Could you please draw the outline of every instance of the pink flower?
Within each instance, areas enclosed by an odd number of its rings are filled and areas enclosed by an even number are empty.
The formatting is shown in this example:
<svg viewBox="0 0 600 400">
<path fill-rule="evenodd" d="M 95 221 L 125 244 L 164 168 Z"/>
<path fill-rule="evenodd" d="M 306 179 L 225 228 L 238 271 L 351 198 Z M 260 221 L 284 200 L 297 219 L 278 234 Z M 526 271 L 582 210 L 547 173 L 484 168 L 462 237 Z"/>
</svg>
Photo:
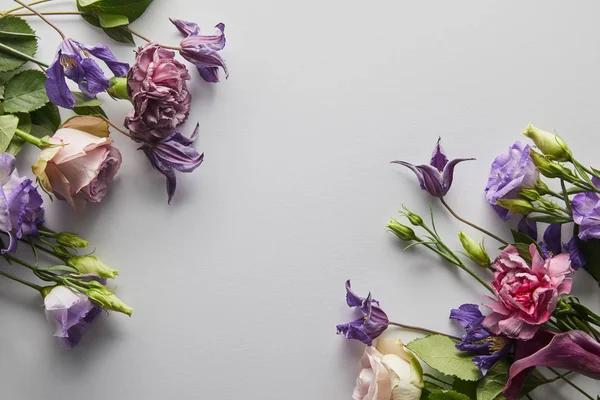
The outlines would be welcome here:
<svg viewBox="0 0 600 400">
<path fill-rule="evenodd" d="M 484 327 L 496 335 L 504 334 L 509 337 L 524 340 L 530 340 L 537 331 L 551 316 L 556 306 L 559 296 L 570 293 L 572 282 L 570 276 L 572 272 L 568 254 L 563 254 L 544 260 L 539 254 L 533 243 L 529 248 L 533 262 L 531 268 L 518 253 L 517 249 L 510 244 L 498 257 L 491 266 L 495 269 L 495 279 L 492 284 L 497 299 L 490 299 L 494 302 L 487 306 L 493 311 L 485 319 L 483 323 Z"/>
<path fill-rule="evenodd" d="M 117 148 L 112 146 L 113 141 L 109 136 L 108 124 L 102 118 L 87 116 L 73 118 L 65 123 L 54 135 L 50 140 L 55 146 L 47 147 L 41 151 L 37 162 L 32 166 L 32 170 L 46 190 L 55 194 L 58 199 L 65 200 L 77 211 L 81 211 L 85 202 L 100 202 L 106 194 L 108 188 L 121 163 L 121 155 Z"/>
<path fill-rule="evenodd" d="M 373 346 L 366 346 L 364 354 L 361 360 L 362 369 L 357 379 L 355 388 L 353 394 L 353 400 L 390 400 L 392 393 L 392 387 L 390 375 L 387 369 L 381 362 L 383 355 L 377 351 Z"/>
</svg>

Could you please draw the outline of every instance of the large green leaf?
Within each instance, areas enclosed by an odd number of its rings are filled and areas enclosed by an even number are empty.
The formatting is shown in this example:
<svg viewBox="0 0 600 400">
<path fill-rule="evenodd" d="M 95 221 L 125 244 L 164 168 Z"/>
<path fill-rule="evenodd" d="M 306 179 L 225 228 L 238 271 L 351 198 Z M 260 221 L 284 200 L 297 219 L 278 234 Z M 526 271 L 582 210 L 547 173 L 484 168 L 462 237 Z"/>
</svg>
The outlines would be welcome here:
<svg viewBox="0 0 600 400">
<path fill-rule="evenodd" d="M 5 87 L 3 107 L 5 112 L 9 113 L 26 112 L 30 112 L 43 106 L 49 101 L 45 89 L 45 83 L 46 77 L 41 71 L 35 70 L 25 70 L 14 76 L 6 83 Z"/>
<path fill-rule="evenodd" d="M 488 372 L 484 378 L 479 381 L 476 392 L 476 400 L 506 400 L 502 393 L 508 379 L 509 364 L 504 360 L 498 360 Z"/>
<path fill-rule="evenodd" d="M 457 392 L 464 394 L 471 400 L 476 400 L 476 389 L 479 381 L 465 381 L 461 379 L 456 378 L 452 384 L 452 389 Z"/>
<path fill-rule="evenodd" d="M 4 33 L 0 42 L 4 45 L 14 49 L 29 56 L 33 56 L 37 49 L 37 38 L 30 36 L 35 34 L 34 30 L 30 27 L 26 21 L 21 18 L 10 16 L 6 16 L 0 19 L 0 30 Z M 2 50 L 0 50 L 0 72 L 7 72 L 17 69 L 27 62 L 22 58 Z M 10 33 L 18 35 L 16 36 L 9 36 Z M 19 34 L 24 34 L 28 36 L 19 36 Z"/>
<path fill-rule="evenodd" d="M 17 136 L 13 136 L 12 140 L 6 150 L 10 155 L 16 156 L 21 150 L 25 144 L 25 140 Z M 16 115 L 19 120 L 17 128 L 27 133 L 30 133 L 32 127 L 30 114 L 24 113 L 20 113 Z"/>
<path fill-rule="evenodd" d="M 48 131 L 50 131 L 50 135 L 56 131 L 59 127 L 61 122 L 60 114 L 57 106 L 50 102 L 49 101 L 46 105 L 35 111 L 31 112 L 31 121 L 34 126 L 39 126 L 44 128 Z"/>
<path fill-rule="evenodd" d="M 104 14 L 124 16 L 128 18 L 130 22 L 133 21 L 142 15 L 150 4 L 152 3 L 152 0 L 77 0 L 77 6 L 79 10 L 96 14 Z"/>
<path fill-rule="evenodd" d="M 98 15 L 100 26 L 103 28 L 112 28 L 129 24 L 129 19 L 125 16 L 120 15 L 100 14 Z"/>
<path fill-rule="evenodd" d="M 14 135 L 18 125 L 19 121 L 18 117 L 14 115 L 2 115 L 0 118 L 0 154 L 5 152 L 9 145 Z"/>
<path fill-rule="evenodd" d="M 476 365 L 472 361 L 473 355 L 469 353 L 460 352 L 455 348 L 456 342 L 445 336 L 441 335 L 431 335 L 424 338 L 415 340 L 406 346 L 412 351 L 424 362 L 432 368 L 443 374 L 453 376 L 466 381 L 474 381 L 481 378 L 480 372 Z"/>
<path fill-rule="evenodd" d="M 135 42 L 133 36 L 129 31 L 126 26 L 118 26 L 111 28 L 101 28 L 100 20 L 97 15 L 82 15 L 82 18 L 92 25 L 100 28 L 110 37 L 116 41 L 128 44 L 135 45 Z"/>
<path fill-rule="evenodd" d="M 468 396 L 464 394 L 457 392 L 453 390 L 436 390 L 429 395 L 429 400 L 470 400 Z"/>
</svg>

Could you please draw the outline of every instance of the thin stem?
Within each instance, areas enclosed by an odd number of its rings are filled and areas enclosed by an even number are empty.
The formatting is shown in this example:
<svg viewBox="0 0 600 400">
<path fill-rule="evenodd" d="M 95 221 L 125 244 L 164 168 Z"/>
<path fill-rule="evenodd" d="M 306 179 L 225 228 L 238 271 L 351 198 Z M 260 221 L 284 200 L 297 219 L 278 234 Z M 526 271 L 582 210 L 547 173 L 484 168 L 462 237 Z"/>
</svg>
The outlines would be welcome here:
<svg viewBox="0 0 600 400">
<path fill-rule="evenodd" d="M 444 385 L 452 386 L 451 384 L 430 374 L 426 373 L 423 373 L 423 376 L 427 377 L 441 383 L 446 384 Z"/>
<path fill-rule="evenodd" d="M 23 6 L 20 6 L 4 11 L 4 14 L 9 14 L 22 9 L 22 8 L 26 8 Z M 31 6 L 43 3 L 50 1 L 51 0 L 40 0 L 27 4 L 30 6 Z"/>
<path fill-rule="evenodd" d="M 41 293 L 42 291 L 42 287 L 38 285 L 32 283 L 19 278 L 6 272 L 0 271 L 0 275 L 25 285 L 34 289 Z"/>
<path fill-rule="evenodd" d="M 418 331 L 431 334 L 445 336 L 453 340 L 457 341 L 461 341 L 462 340 L 458 337 L 450 335 L 436 331 L 424 328 L 393 322 L 389 322 L 389 325 L 391 325 L 410 330 Z"/>
<path fill-rule="evenodd" d="M 594 400 L 595 399 L 578 386 L 568 379 L 567 379 L 565 375 L 561 375 L 558 371 L 551 367 L 548 367 L 549 370 L 559 377 L 564 381 L 590 400 Z"/>
<path fill-rule="evenodd" d="M 568 191 L 567 191 L 565 182 L 562 178 L 560 181 L 561 183 L 561 187 L 563 195 L 563 199 L 569 212 L 569 215 L 573 216 L 572 215 L 572 208 L 569 197 L 568 196 Z"/>
<path fill-rule="evenodd" d="M 488 231 L 469 221 L 460 217 L 456 213 L 447 203 L 443 197 L 439 199 L 444 206 L 455 218 L 464 223 L 485 234 L 506 245 L 509 245 L 509 243 Z"/>
<path fill-rule="evenodd" d="M 64 41 L 65 39 L 66 41 L 66 36 L 57 26 L 52 23 L 41 14 L 37 11 L 32 8 L 28 5 L 24 3 L 20 0 L 12 0 L 14 1 L 35 14 L 39 17 L 50 26 L 57 31 Z"/>
<path fill-rule="evenodd" d="M 49 64 L 46 64 L 46 63 L 26 54 L 19 51 L 13 48 L 2 43 L 0 43 L 0 49 L 14 55 L 37 64 L 44 67 L 49 67 Z"/>
<path fill-rule="evenodd" d="M 95 15 L 92 13 L 87 12 L 71 11 L 54 11 L 50 12 L 39 12 L 40 15 L 44 15 L 46 16 L 51 15 L 55 16 L 56 15 Z M 32 12 L 30 13 L 12 13 L 9 15 L 23 17 L 35 16 L 39 14 L 37 14 Z M 50 0 L 45 0 L 48 1 Z"/>
<path fill-rule="evenodd" d="M 112 127 L 116 130 L 128 137 L 133 138 L 133 136 L 128 132 L 120 128 L 116 125 L 106 118 L 102 116 L 98 116 L 101 118 L 106 122 Z"/>
<path fill-rule="evenodd" d="M 557 380 L 562 379 L 572 373 L 574 371 L 568 371 L 564 374 L 560 374 L 556 377 L 552 379 L 547 379 L 546 383 L 551 383 L 557 381 Z"/>
<path fill-rule="evenodd" d="M 15 136 L 17 136 L 29 143 L 34 145 L 41 149 L 44 147 L 42 143 L 41 139 L 22 130 L 17 128 L 15 131 Z"/>
<path fill-rule="evenodd" d="M 133 35 L 138 37 L 143 40 L 147 42 L 151 42 L 151 40 L 145 36 L 133 30 L 128 26 L 125 28 Z M 183 49 L 179 46 L 173 46 L 161 44 L 159 44 L 160 47 L 179 51 Z"/>
</svg>

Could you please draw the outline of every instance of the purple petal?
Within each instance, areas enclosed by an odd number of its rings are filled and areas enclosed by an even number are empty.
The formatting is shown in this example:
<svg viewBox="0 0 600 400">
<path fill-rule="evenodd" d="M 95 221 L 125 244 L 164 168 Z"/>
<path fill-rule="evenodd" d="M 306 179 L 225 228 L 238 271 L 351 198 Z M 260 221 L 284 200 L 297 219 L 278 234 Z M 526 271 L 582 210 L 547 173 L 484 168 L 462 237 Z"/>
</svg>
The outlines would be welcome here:
<svg viewBox="0 0 600 400">
<path fill-rule="evenodd" d="M 198 35 L 200 33 L 200 29 L 198 25 L 195 23 L 182 20 L 176 20 L 169 18 L 169 19 L 182 34 L 186 36 L 194 35 Z"/>
<path fill-rule="evenodd" d="M 519 232 L 524 234 L 526 235 L 535 241 L 537 241 L 538 234 L 537 227 L 537 223 L 534 221 L 529 220 L 525 215 L 520 221 L 517 228 Z"/>
<path fill-rule="evenodd" d="M 557 255 L 561 253 L 562 249 L 561 235 L 562 225 L 558 224 L 550 224 L 546 229 L 543 236 L 543 245 L 542 247 L 546 252 L 547 257 L 551 257 Z"/>
<path fill-rule="evenodd" d="M 0 186 L 4 186 L 8 182 L 12 175 L 15 168 L 15 157 L 8 153 L 3 153 L 0 157 Z"/>
<path fill-rule="evenodd" d="M 402 165 L 408 168 L 415 173 L 416 177 L 417 176 L 420 187 L 422 190 L 426 190 L 425 188 L 425 184 L 423 174 L 421 170 L 419 169 L 414 165 L 404 161 L 400 161 L 398 160 L 396 161 L 392 161 L 391 163 Z"/>
<path fill-rule="evenodd" d="M 475 160 L 474 158 L 462 158 L 458 159 L 454 159 L 448 163 L 444 169 L 442 179 L 444 190 L 444 195 L 447 193 L 451 186 L 453 179 L 454 168 L 455 168 L 457 164 L 464 161 Z"/>
<path fill-rule="evenodd" d="M 225 25 L 221 23 L 215 27 L 218 31 L 218 33 L 214 35 L 205 35 L 193 34 L 188 36 L 182 40 L 181 45 L 182 47 L 205 46 L 213 50 L 221 50 L 225 47 L 226 39 L 224 33 Z"/>
<path fill-rule="evenodd" d="M 346 292 L 346 301 L 348 306 L 351 307 L 361 307 L 362 303 L 366 299 L 360 296 L 359 296 L 353 292 L 351 288 L 351 284 L 350 280 L 347 280 L 345 284 Z"/>
<path fill-rule="evenodd" d="M 433 152 L 432 157 L 430 161 L 430 165 L 436 168 L 441 174 L 444 170 L 444 168 L 448 162 L 448 158 L 447 158 L 443 149 L 440 144 L 441 136 L 438 140 Z"/>
<path fill-rule="evenodd" d="M 114 75 L 118 77 L 121 77 L 126 75 L 129 69 L 129 65 L 130 64 L 118 61 L 117 59 L 107 46 L 99 43 L 94 46 L 90 46 L 82 44 L 80 46 L 97 58 L 105 62 L 105 63 Z"/>
<path fill-rule="evenodd" d="M 566 247 L 568 251 L 571 264 L 571 267 L 575 270 L 577 270 L 581 267 L 586 264 L 586 260 L 584 256 L 579 247 L 579 240 L 578 236 L 574 235 L 568 243 Z"/>
<path fill-rule="evenodd" d="M 218 82 L 218 67 L 222 67 L 227 78 L 229 74 L 225 61 L 216 50 L 210 48 L 205 46 L 194 46 L 192 47 L 183 47 L 180 53 L 184 58 L 196 66 L 201 76 L 205 81 L 213 83 Z"/>
<path fill-rule="evenodd" d="M 60 50 L 58 56 L 58 57 L 50 67 L 45 71 L 47 78 L 45 84 L 47 95 L 50 101 L 56 105 L 62 107 L 72 109 L 75 103 L 75 100 L 68 87 L 66 81 L 65 72 L 62 65 L 60 63 Z"/>
<path fill-rule="evenodd" d="M 463 328 L 467 329 L 472 327 L 474 323 L 482 324 L 481 323 L 484 317 L 480 310 L 478 305 L 474 304 L 463 304 L 457 309 L 452 309 L 449 318 L 457 321 Z"/>
<path fill-rule="evenodd" d="M 367 345 L 370 346 L 372 345 L 372 340 L 370 336 L 366 333 L 361 328 L 363 324 L 363 319 L 359 319 L 346 324 L 341 324 L 336 326 L 337 332 L 338 334 L 342 334 L 348 339 L 358 340 Z"/>
<path fill-rule="evenodd" d="M 104 73 L 93 59 L 89 58 L 85 58 L 81 63 L 80 66 L 84 73 L 85 80 L 77 81 L 82 92 L 87 96 L 91 98 L 95 98 L 96 94 L 104 91 L 110 87 L 110 84 Z"/>
</svg>

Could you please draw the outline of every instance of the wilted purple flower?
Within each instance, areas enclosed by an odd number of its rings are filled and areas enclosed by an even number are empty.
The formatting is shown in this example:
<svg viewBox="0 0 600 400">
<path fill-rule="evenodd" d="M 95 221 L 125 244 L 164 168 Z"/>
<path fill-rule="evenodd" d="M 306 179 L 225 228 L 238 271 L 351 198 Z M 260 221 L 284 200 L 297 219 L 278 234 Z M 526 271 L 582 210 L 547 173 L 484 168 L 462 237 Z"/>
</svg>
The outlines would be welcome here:
<svg viewBox="0 0 600 400">
<path fill-rule="evenodd" d="M 215 83 L 219 81 L 219 67 L 223 69 L 227 79 L 228 75 L 228 70 L 225 61 L 218 52 L 225 47 L 226 41 L 224 33 L 225 26 L 222 22 L 215 26 L 217 33 L 214 35 L 201 35 L 199 26 L 195 23 L 181 20 L 170 20 L 185 37 L 181 43 L 182 50 L 180 50 L 180 55 L 196 66 L 202 78 L 207 82 Z"/>
<path fill-rule="evenodd" d="M 48 97 L 52 103 L 65 108 L 73 108 L 75 100 L 66 83 L 67 78 L 77 83 L 81 91 L 89 97 L 95 97 L 97 93 L 104 91 L 110 87 L 109 81 L 91 55 L 105 62 L 111 71 L 118 77 L 124 76 L 130 67 L 127 63 L 119 62 L 107 46 L 99 43 L 94 46 L 88 46 L 72 39 L 65 39 L 59 46 L 56 57 L 51 65 L 46 71 L 47 80 L 45 84 Z"/>
<path fill-rule="evenodd" d="M 372 346 L 372 341 L 378 337 L 387 329 L 389 322 L 387 315 L 379 306 L 379 302 L 371 298 L 371 293 L 365 298 L 358 296 L 351 289 L 350 279 L 346 283 L 346 292 L 347 290 L 346 300 L 349 307 L 358 307 L 363 315 L 357 320 L 344 324 L 337 325 L 337 334 L 343 334 L 348 339 L 358 340 L 369 346 Z"/>
<path fill-rule="evenodd" d="M 174 132 L 171 136 L 156 143 L 145 143 L 140 147 L 145 153 L 153 166 L 167 178 L 167 184 L 168 202 L 170 203 L 176 188 L 176 183 L 175 170 L 182 172 L 191 172 L 201 164 L 205 154 L 199 154 L 192 146 L 199 132 L 199 124 L 197 124 L 192 136 L 188 138 L 178 132 Z"/>
<path fill-rule="evenodd" d="M 62 344 L 69 348 L 73 347 L 79 343 L 84 332 L 100 313 L 102 309 L 91 302 L 88 297 L 71 289 L 64 286 L 56 286 L 44 297 L 44 302 L 47 318 L 54 323 L 56 327 L 55 336 L 57 336 Z"/>
<path fill-rule="evenodd" d="M 578 193 L 573 199 L 571 203 L 573 214 L 573 219 L 576 224 L 579 225 L 579 237 L 581 240 L 600 239 L 600 194 L 593 192 Z M 600 187 L 600 180 L 596 178 L 592 178 L 595 186 Z"/>
<path fill-rule="evenodd" d="M 538 234 L 537 227 L 537 223 L 527 218 L 527 216 L 524 216 L 520 221 L 517 228 L 519 232 L 524 234 L 526 235 L 535 241 L 537 241 Z"/>
<path fill-rule="evenodd" d="M 414 165 L 404 161 L 392 161 L 392 163 L 400 164 L 409 168 L 415 173 L 419 181 L 421 189 L 425 190 L 435 197 L 443 197 L 447 193 L 451 186 L 453 178 L 454 169 L 457 164 L 463 161 L 474 160 L 474 158 L 460 158 L 449 161 L 444 152 L 440 144 L 441 138 L 439 138 L 435 147 L 430 161 L 430 165 Z"/>
<path fill-rule="evenodd" d="M 508 152 L 502 154 L 497 157 L 492 164 L 489 178 L 485 189 L 486 193 L 486 197 L 488 201 L 502 219 L 506 219 L 510 216 L 508 210 L 496 204 L 497 200 L 502 199 L 511 199 L 518 198 L 522 188 L 533 188 L 539 177 L 539 173 L 530 157 L 530 146 L 517 141 L 509 148 Z"/>
<path fill-rule="evenodd" d="M 579 244 L 580 240 L 579 240 L 578 236 L 574 235 L 570 240 L 564 247 L 565 251 L 569 252 L 569 258 L 571 263 L 571 267 L 575 270 L 577 270 L 586 264 L 586 260 L 583 254 L 580 249 Z"/>
<path fill-rule="evenodd" d="M 38 226 L 44 222 L 44 210 L 42 206 L 43 200 L 37 190 L 33 185 L 31 180 L 23 177 L 19 177 L 15 168 L 15 158 L 7 152 L 0 156 L 0 184 L 3 188 L 0 192 L 0 230 L 7 233 L 10 239 L 9 246 L 5 249 L 1 249 L 0 253 L 14 252 L 17 247 L 18 240 L 24 236 L 38 236 Z"/>
<path fill-rule="evenodd" d="M 484 377 L 490 368 L 501 358 L 507 355 L 510 348 L 510 341 L 503 337 L 493 335 L 482 326 L 484 317 L 476 304 L 463 304 L 457 309 L 452 309 L 449 318 L 457 321 L 467 331 L 462 337 L 462 341 L 456 345 L 457 350 L 471 352 L 476 354 L 472 361 L 477 365 Z"/>
</svg>

